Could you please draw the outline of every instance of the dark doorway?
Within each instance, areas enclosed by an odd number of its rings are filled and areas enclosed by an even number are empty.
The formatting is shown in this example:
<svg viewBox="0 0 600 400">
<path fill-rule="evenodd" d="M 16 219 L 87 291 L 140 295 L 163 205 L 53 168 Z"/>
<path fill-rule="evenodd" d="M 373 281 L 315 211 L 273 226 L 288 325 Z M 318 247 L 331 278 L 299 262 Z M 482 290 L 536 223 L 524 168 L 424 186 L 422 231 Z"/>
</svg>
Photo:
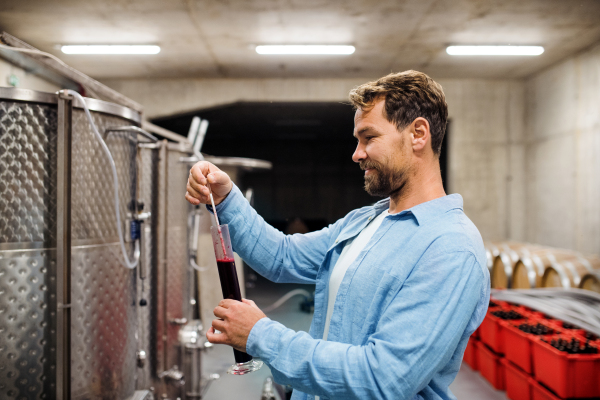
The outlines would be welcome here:
<svg viewBox="0 0 600 400">
<path fill-rule="evenodd" d="M 363 189 L 363 173 L 351 159 L 357 140 L 353 137 L 354 111 L 350 105 L 330 102 L 319 103 L 291 102 L 268 103 L 256 102 L 241 102 L 154 120 L 155 124 L 186 136 L 193 117 L 198 116 L 210 122 L 202 152 L 217 156 L 249 157 L 271 161 L 274 167 L 271 171 L 245 174 L 242 180 L 244 188 L 253 187 L 255 196 L 254 205 L 259 214 L 275 227 L 283 231 L 294 218 L 302 219 L 310 231 L 319 229 L 346 215 L 349 211 L 373 203 L 380 199 L 369 196 Z"/>
</svg>

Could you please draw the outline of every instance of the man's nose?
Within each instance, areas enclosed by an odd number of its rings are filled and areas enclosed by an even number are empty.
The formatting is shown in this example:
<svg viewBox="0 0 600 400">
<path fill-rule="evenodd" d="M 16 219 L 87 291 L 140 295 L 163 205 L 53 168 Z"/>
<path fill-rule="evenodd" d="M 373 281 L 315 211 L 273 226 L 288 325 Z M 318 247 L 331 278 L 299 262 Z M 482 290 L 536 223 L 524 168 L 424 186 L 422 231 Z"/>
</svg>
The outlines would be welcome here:
<svg viewBox="0 0 600 400">
<path fill-rule="evenodd" d="M 352 160 L 357 163 L 366 159 L 367 155 L 363 146 L 359 143 L 356 148 L 355 151 L 352 156 Z"/>
</svg>

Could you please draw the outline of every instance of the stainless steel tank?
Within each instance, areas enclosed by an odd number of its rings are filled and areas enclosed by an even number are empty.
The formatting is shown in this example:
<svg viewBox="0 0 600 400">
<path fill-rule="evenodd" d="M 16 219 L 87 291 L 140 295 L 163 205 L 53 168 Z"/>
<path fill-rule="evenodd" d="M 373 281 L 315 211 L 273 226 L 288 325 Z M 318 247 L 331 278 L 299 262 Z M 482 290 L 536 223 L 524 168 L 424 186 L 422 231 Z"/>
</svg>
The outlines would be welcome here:
<svg viewBox="0 0 600 400">
<path fill-rule="evenodd" d="M 147 298 L 147 306 L 139 314 L 140 336 L 140 349 L 146 353 L 146 360 L 139 369 L 138 389 L 152 387 L 158 398 L 185 398 L 185 380 L 183 374 L 183 360 L 179 335 L 181 329 L 191 323 L 194 318 L 193 308 L 196 303 L 193 286 L 195 282 L 194 275 L 189 263 L 188 217 L 192 207 L 184 198 L 189 170 L 187 163 L 180 160 L 191 154 L 191 148 L 182 144 L 169 143 L 165 141 L 154 144 L 144 144 L 140 146 L 140 174 L 141 190 L 139 198 L 150 211 L 152 216 L 145 224 L 143 231 L 146 250 L 146 256 L 140 276 L 144 280 L 138 289 L 139 300 Z"/>
<path fill-rule="evenodd" d="M 57 113 L 56 96 L 0 88 L 0 398 L 16 398 L 21 395 L 30 398 L 41 398 L 46 393 L 55 392 L 56 370 L 56 252 L 57 234 L 56 193 Z"/>
<path fill-rule="evenodd" d="M 186 145 L 163 142 L 150 143 L 138 140 L 139 113 L 118 105 L 92 99 L 83 99 L 115 163 L 119 192 L 118 203 L 122 231 L 131 233 L 126 240 L 127 259 L 140 257 L 139 265 L 132 269 L 126 268 L 117 231 L 112 173 L 109 160 L 84 113 L 81 101 L 64 93 L 55 94 L 0 87 L 0 399 L 96 399 L 199 398 L 207 381 L 202 381 L 200 353 L 206 348 L 201 329 L 198 292 L 208 294 L 209 279 L 194 272 L 191 261 L 196 257 L 198 232 L 193 230 L 189 218 L 200 210 L 188 204 L 184 197 L 192 148 Z M 214 161 L 233 175 L 236 170 L 261 167 L 250 160 L 220 159 Z M 139 240 L 140 253 L 135 253 L 134 241 Z M 212 247 L 207 253 L 214 262 Z"/>
<path fill-rule="evenodd" d="M 126 399 L 136 395 L 138 328 L 137 269 L 125 269 L 117 235 L 111 170 L 78 100 L 68 96 L 18 89 L 0 88 L 0 399 L 33 399 L 60 398 L 87 399 Z M 119 202 L 123 230 L 128 231 L 127 221 L 137 212 L 137 181 L 136 174 L 137 134 L 127 131 L 109 133 L 110 128 L 140 125 L 141 114 L 124 107 L 93 99 L 84 99 L 115 161 L 119 184 Z M 129 258 L 134 257 L 129 243 Z"/>
</svg>

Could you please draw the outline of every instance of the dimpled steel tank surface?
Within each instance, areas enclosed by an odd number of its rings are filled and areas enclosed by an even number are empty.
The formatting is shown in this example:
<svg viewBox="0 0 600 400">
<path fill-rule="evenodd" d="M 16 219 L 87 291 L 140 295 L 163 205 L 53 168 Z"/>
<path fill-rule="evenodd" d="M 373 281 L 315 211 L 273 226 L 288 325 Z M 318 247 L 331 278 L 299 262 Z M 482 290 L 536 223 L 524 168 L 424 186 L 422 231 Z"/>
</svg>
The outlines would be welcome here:
<svg viewBox="0 0 600 400">
<path fill-rule="evenodd" d="M 0 399 L 53 399 L 69 393 L 72 399 L 125 399 L 134 395 L 136 378 L 136 331 L 138 314 L 136 308 L 136 270 L 124 268 L 117 235 L 111 174 L 107 157 L 102 151 L 79 104 L 74 100 L 54 94 L 18 89 L 0 88 Z M 87 98 L 86 104 L 114 159 L 117 168 L 122 228 L 125 232 L 129 202 L 136 197 L 136 135 L 124 132 L 108 135 L 107 128 L 140 124 L 140 114 L 123 107 Z"/>
</svg>

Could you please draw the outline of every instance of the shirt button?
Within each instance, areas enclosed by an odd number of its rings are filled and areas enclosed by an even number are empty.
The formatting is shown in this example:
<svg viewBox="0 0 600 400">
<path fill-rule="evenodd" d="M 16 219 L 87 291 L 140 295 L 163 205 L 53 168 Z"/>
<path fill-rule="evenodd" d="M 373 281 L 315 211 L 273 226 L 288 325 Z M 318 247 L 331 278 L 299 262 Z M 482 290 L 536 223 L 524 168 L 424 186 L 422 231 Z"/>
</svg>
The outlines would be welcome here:
<svg viewBox="0 0 600 400">
<path fill-rule="evenodd" d="M 338 243 L 338 240 L 336 240 L 335 243 Z"/>
</svg>

